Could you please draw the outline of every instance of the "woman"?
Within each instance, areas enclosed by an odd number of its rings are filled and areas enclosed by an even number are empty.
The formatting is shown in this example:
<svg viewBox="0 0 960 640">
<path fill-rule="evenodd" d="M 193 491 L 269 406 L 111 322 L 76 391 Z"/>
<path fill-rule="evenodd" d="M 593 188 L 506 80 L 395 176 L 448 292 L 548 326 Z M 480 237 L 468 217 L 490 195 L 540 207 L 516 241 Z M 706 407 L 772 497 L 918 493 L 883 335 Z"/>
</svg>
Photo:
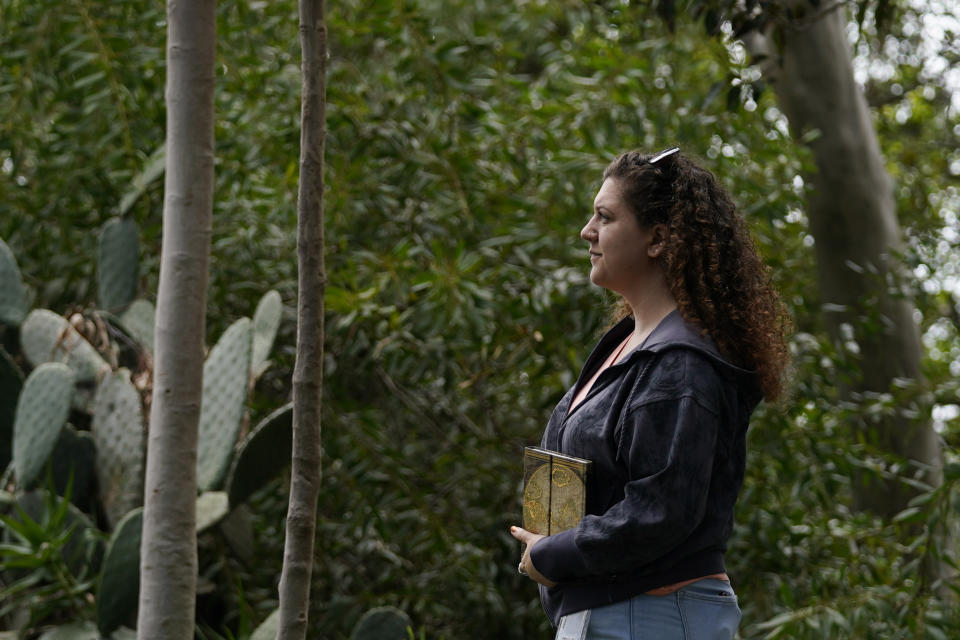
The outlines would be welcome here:
<svg viewBox="0 0 960 640">
<path fill-rule="evenodd" d="M 722 557 L 733 525 L 733 509 L 744 475 L 746 430 L 751 412 L 763 397 L 771 401 L 781 393 L 788 356 L 785 340 L 789 320 L 731 200 L 711 173 L 699 167 L 674 148 L 652 156 L 633 151 L 621 155 L 605 170 L 592 215 L 580 235 L 589 245 L 591 282 L 621 295 L 621 320 L 603 336 L 587 360 L 576 384 L 565 394 L 551 416 L 540 446 L 592 461 L 585 516 L 576 528 L 546 538 L 513 526 L 510 532 L 526 546 L 518 571 L 539 583 L 543 606 L 554 625 L 583 624 L 589 639 L 672 638 L 733 638 L 741 615 Z"/>
</svg>

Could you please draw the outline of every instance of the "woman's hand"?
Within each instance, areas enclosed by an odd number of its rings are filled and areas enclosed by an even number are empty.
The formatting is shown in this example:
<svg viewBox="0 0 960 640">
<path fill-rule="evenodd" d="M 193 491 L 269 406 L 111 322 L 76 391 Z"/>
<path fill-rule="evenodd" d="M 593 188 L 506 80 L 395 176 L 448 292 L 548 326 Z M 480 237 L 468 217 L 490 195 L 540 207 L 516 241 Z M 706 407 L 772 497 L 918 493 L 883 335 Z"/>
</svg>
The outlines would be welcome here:
<svg viewBox="0 0 960 640">
<path fill-rule="evenodd" d="M 511 535 L 525 544 L 525 549 L 518 567 L 520 573 L 545 586 L 552 587 L 557 584 L 544 576 L 536 569 L 531 560 L 530 553 L 534 545 L 546 536 L 530 532 L 516 526 L 511 526 L 510 531 Z"/>
</svg>

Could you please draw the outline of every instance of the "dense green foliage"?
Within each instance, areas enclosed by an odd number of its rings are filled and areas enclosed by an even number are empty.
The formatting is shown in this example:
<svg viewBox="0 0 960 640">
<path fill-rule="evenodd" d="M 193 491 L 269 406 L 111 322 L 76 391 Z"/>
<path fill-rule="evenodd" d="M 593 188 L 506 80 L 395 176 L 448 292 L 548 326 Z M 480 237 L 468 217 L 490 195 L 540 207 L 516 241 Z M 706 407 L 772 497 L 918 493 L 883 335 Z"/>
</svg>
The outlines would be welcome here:
<svg viewBox="0 0 960 640">
<path fill-rule="evenodd" d="M 733 45 L 704 37 L 700 26 L 680 24 L 671 36 L 652 10 L 627 2 L 443 2 L 439 0 L 352 0 L 330 6 L 327 168 L 327 339 L 323 480 L 310 637 L 345 638 L 365 610 L 388 603 L 405 610 L 428 638 L 548 637 L 533 585 L 515 573 L 518 548 L 506 529 L 519 518 L 520 448 L 536 440 L 553 404 L 573 379 L 605 320 L 610 301 L 588 284 L 584 246 L 578 237 L 606 162 L 624 148 L 680 146 L 714 170 L 733 193 L 795 317 L 795 390 L 780 407 L 762 407 L 752 424 L 748 470 L 728 562 L 744 609 L 743 637 L 951 637 L 960 623 L 943 593 L 920 579 L 916 564 L 939 550 L 927 533 L 946 526 L 960 478 L 953 453 L 960 433 L 953 410 L 958 392 L 957 299 L 942 282 L 958 268 L 948 260 L 958 241 L 940 230 L 956 222 L 959 152 L 925 143 L 955 137 L 960 115 L 948 109 L 941 79 L 863 39 L 864 55 L 892 57 L 895 74 L 870 86 L 911 246 L 905 258 L 925 284 L 893 283 L 915 296 L 928 350 L 929 392 L 911 386 L 854 403 L 837 397 L 837 381 L 857 366 L 850 345 L 832 345 L 824 336 L 802 201 L 809 158 L 787 135 L 785 121 Z M 164 15 L 157 3 L 26 2 L 1 0 L 0 16 L 0 234 L 16 255 L 36 305 L 60 311 L 94 304 L 95 228 L 116 212 L 126 193 L 143 191 L 130 210 L 141 227 L 140 295 L 155 291 L 163 180 L 136 186 L 163 140 Z M 267 287 L 279 290 L 287 307 L 275 366 L 259 382 L 252 404 L 264 414 L 287 401 L 294 340 L 296 159 L 298 151 L 299 77 L 295 7 L 237 0 L 219 3 L 217 164 L 209 328 L 212 337 L 252 307 Z M 908 408 L 927 418 L 936 406 L 949 451 L 945 483 L 894 524 L 850 512 L 848 479 L 854 469 L 910 474 L 849 436 L 848 417 Z M 255 496 L 255 560 L 238 560 L 217 533 L 205 533 L 198 625 L 204 637 L 247 635 L 275 606 L 287 488 L 275 482 Z M 906 550 L 896 528 L 910 524 L 918 531 L 915 547 Z M 906 103 L 912 114 L 903 121 L 895 113 Z"/>
</svg>

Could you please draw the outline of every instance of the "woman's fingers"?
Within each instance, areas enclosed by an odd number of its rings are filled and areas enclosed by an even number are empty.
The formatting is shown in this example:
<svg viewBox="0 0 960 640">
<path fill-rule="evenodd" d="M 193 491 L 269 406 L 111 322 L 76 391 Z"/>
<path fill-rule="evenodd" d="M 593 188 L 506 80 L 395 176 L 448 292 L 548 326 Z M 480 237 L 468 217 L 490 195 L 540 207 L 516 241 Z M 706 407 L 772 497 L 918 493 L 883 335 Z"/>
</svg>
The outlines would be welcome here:
<svg viewBox="0 0 960 640">
<path fill-rule="evenodd" d="M 537 542 L 545 536 L 527 531 L 520 527 L 512 526 L 509 531 L 514 537 L 525 544 L 525 548 L 522 557 L 518 566 L 518 572 L 522 575 L 529 575 L 529 577 L 539 583 L 549 586 L 553 586 L 556 584 L 541 574 L 535 568 L 530 558 L 530 550 Z"/>
<path fill-rule="evenodd" d="M 529 553 L 529 544 L 527 539 L 530 535 L 530 533 L 520 527 L 514 526 L 510 526 L 510 533 L 518 540 L 524 543 L 524 550 L 518 566 L 518 571 L 520 575 L 527 576 L 529 575 L 524 564 L 528 561 Z"/>
<path fill-rule="evenodd" d="M 511 535 L 522 542 L 527 542 L 527 538 L 535 534 L 533 534 L 520 527 L 515 526 L 511 526 L 510 531 Z"/>
</svg>

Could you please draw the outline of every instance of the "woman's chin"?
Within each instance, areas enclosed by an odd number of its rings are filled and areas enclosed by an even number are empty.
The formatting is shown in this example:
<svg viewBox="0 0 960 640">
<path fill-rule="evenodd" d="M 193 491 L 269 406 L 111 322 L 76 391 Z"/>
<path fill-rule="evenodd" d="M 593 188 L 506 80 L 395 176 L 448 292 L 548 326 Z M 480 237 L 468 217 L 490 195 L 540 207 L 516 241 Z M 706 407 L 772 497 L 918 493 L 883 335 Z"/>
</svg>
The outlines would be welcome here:
<svg viewBox="0 0 960 640">
<path fill-rule="evenodd" d="M 595 266 L 591 270 L 589 274 L 589 278 L 592 284 L 599 287 L 607 288 L 607 280 L 604 275 L 603 271 Z"/>
</svg>

